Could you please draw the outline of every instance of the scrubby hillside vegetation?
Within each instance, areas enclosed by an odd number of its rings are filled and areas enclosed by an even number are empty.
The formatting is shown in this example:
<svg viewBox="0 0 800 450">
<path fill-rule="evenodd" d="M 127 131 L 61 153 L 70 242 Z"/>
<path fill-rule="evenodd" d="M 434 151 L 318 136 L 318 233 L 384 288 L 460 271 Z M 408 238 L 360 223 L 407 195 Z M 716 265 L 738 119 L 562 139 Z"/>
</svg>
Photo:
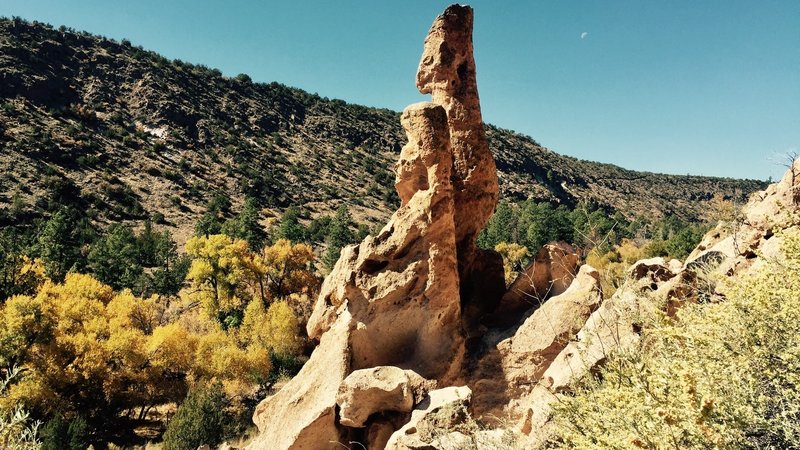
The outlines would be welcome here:
<svg viewBox="0 0 800 450">
<path fill-rule="evenodd" d="M 131 44 L 15 18 L 0 20 L 0 168 L 0 206 L 17 214 L 0 218 L 6 224 L 51 215 L 59 205 L 70 204 L 86 212 L 91 221 L 103 224 L 151 219 L 169 226 L 180 245 L 188 238 L 197 219 L 209 210 L 209 203 L 219 191 L 230 197 L 235 212 L 251 197 L 267 217 L 281 215 L 287 207 L 298 206 L 303 222 L 332 212 L 344 203 L 358 221 L 373 227 L 383 223 L 397 204 L 391 169 L 405 140 L 396 112 L 349 104 L 277 84 L 253 83 L 247 75 L 226 78 L 218 70 L 165 58 Z M 558 155 L 525 136 L 487 124 L 488 139 L 498 164 L 502 195 L 512 203 L 530 199 L 574 207 L 583 202 L 630 219 L 658 220 L 670 216 L 689 222 L 701 218 L 705 203 L 718 193 L 733 201 L 741 201 L 751 192 L 765 186 L 759 181 L 644 173 Z M 234 212 L 221 210 L 228 217 Z"/>
</svg>

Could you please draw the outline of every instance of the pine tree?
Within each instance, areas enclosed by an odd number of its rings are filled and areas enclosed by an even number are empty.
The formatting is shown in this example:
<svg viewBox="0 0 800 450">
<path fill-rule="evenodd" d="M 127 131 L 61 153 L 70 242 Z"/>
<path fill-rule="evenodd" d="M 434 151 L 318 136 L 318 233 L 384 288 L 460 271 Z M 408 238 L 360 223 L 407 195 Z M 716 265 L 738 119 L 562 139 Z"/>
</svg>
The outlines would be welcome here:
<svg viewBox="0 0 800 450">
<path fill-rule="evenodd" d="M 130 288 L 134 285 L 143 272 L 139 259 L 140 254 L 136 238 L 130 227 L 124 225 L 114 224 L 109 229 L 106 235 L 93 245 L 87 259 L 89 267 L 98 280 L 109 285 L 115 289 Z"/>
<path fill-rule="evenodd" d="M 326 238 L 327 250 L 323 257 L 323 262 L 328 269 L 332 269 L 334 265 L 339 258 L 342 248 L 347 245 L 355 242 L 355 235 L 351 227 L 352 219 L 347 209 L 346 205 L 341 205 L 337 210 L 335 215 L 330 224 Z"/>
<path fill-rule="evenodd" d="M 47 275 L 55 281 L 62 281 L 67 272 L 73 269 L 79 271 L 84 269 L 81 254 L 81 247 L 91 241 L 93 233 L 85 218 L 81 218 L 79 213 L 73 209 L 63 208 L 51 216 L 41 229 L 38 239 L 38 251 L 44 262 Z"/>
<path fill-rule="evenodd" d="M 296 207 L 289 207 L 283 214 L 277 234 L 277 239 L 286 239 L 294 243 L 304 242 L 307 238 L 307 229 L 299 222 L 300 210 Z"/>
<path fill-rule="evenodd" d="M 245 201 L 242 211 L 234 218 L 227 220 L 223 225 L 221 229 L 222 233 L 234 238 L 246 240 L 250 249 L 254 251 L 260 250 L 264 245 L 267 239 L 266 233 L 259 222 L 259 209 L 255 199 L 248 197 Z"/>
</svg>

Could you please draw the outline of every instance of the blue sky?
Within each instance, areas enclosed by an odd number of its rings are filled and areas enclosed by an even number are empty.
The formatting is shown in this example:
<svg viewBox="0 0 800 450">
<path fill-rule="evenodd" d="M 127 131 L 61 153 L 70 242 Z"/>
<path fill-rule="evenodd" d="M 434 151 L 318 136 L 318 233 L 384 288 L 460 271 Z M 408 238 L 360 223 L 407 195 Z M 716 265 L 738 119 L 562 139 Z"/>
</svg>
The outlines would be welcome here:
<svg viewBox="0 0 800 450">
<path fill-rule="evenodd" d="M 486 122 L 525 133 L 556 152 L 640 170 L 766 179 L 782 175 L 781 154 L 800 150 L 800 0 L 605 1 L 476 1 L 471 3 L 475 10 L 475 41 L 479 88 Z M 425 99 L 414 88 L 414 77 L 425 33 L 434 18 L 449 1 L 313 1 L 301 2 L 184 0 L 139 0 L 128 2 L 101 0 L 1 0 L 0 14 L 64 25 L 117 39 L 125 38 L 167 56 L 219 68 L 228 76 L 246 72 L 256 81 L 276 81 L 349 102 L 401 110 L 405 105 Z"/>
</svg>

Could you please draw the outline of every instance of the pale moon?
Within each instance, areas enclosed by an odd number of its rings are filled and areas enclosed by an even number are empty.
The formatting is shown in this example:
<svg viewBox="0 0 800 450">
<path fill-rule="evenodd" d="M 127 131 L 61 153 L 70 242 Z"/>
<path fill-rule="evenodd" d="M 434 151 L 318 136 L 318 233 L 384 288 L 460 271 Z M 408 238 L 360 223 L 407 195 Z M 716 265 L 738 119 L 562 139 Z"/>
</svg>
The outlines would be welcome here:
<svg viewBox="0 0 800 450">
<path fill-rule="evenodd" d="M 587 37 L 589 33 L 587 32 L 583 32 L 580 34 L 580 38 L 583 39 Z"/>
</svg>

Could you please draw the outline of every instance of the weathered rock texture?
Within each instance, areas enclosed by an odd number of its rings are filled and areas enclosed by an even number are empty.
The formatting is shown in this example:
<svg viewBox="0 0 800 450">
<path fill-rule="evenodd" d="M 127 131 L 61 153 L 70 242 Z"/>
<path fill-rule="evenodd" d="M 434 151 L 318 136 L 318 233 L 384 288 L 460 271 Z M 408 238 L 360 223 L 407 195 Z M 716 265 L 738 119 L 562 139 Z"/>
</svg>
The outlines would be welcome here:
<svg viewBox="0 0 800 450">
<path fill-rule="evenodd" d="M 517 400 L 528 396 L 563 349 L 573 340 L 602 301 L 599 272 L 584 264 L 568 289 L 544 302 L 537 308 L 520 324 L 513 327 L 504 335 L 488 335 L 484 341 L 487 351 L 481 355 L 475 367 L 471 369 L 468 378 L 474 391 L 473 410 L 477 415 L 487 417 L 505 417 L 517 419 L 526 413 L 525 407 L 517 405 Z"/>
<path fill-rule="evenodd" d="M 486 224 L 496 205 L 498 197 L 498 184 L 495 163 L 487 143 L 483 126 L 476 80 L 476 69 L 473 54 L 472 30 L 473 26 L 473 12 L 469 6 L 452 5 L 435 20 L 425 40 L 423 53 L 417 74 L 417 87 L 422 94 L 432 94 L 433 102 L 443 106 L 447 114 L 452 149 L 454 157 L 454 191 L 455 202 L 458 207 L 455 216 L 457 243 L 474 238 Z"/>
<path fill-rule="evenodd" d="M 769 185 L 765 190 L 754 193 L 742 210 L 723 221 L 706 235 L 696 249 L 687 258 L 686 268 L 706 273 L 713 272 L 729 276 L 744 272 L 760 261 L 759 256 L 773 257 L 778 254 L 781 238 L 777 231 L 797 226 L 799 221 L 798 212 L 800 205 L 800 160 L 794 162 L 779 182 Z M 718 293 L 722 293 L 723 288 L 720 284 Z"/>
<path fill-rule="evenodd" d="M 480 335 L 481 330 L 478 323 L 482 315 L 495 307 L 505 289 L 501 257 L 494 252 L 481 250 L 476 247 L 476 236 L 488 221 L 497 203 L 499 189 L 495 163 L 486 139 L 478 96 L 472 38 L 473 12 L 469 6 L 451 5 L 434 22 L 425 40 L 424 48 L 417 75 L 417 87 L 422 94 L 432 94 L 433 102 L 443 106 L 447 113 L 452 152 L 454 157 L 453 179 L 456 238 L 464 328 L 470 338 Z"/>
<path fill-rule="evenodd" d="M 414 403 L 402 382 L 382 381 L 375 371 L 370 383 L 367 370 L 381 366 L 380 372 L 402 378 L 403 368 L 446 385 L 458 381 L 465 353 L 465 337 L 478 334 L 480 313 L 495 305 L 504 289 L 502 262 L 498 254 L 478 250 L 475 245 L 476 236 L 488 220 L 496 204 L 498 193 L 495 165 L 484 134 L 476 86 L 471 36 L 473 11 L 469 7 L 451 6 L 436 20 L 426 41 L 418 78 L 420 91 L 433 94 L 433 101 L 408 106 L 400 118 L 408 140 L 395 167 L 397 188 L 402 205 L 376 237 L 368 236 L 360 245 L 346 247 L 324 283 L 307 326 L 308 336 L 321 342 L 301 372 L 277 394 L 261 402 L 254 417 L 262 436 L 249 447 L 253 449 L 338 448 L 338 441 L 357 438 L 382 443 L 394 421 L 376 417 L 376 413 L 410 411 Z M 358 399 L 358 392 L 372 397 Z M 341 411 L 337 414 L 337 391 Z"/>
<path fill-rule="evenodd" d="M 342 317 L 342 311 L 347 310 L 352 316 L 352 323 L 346 339 L 351 353 L 350 370 L 387 365 L 413 369 L 426 378 L 441 378 L 453 373 L 460 363 L 463 344 L 460 328 L 459 282 L 455 250 L 452 190 L 450 180 L 452 163 L 445 112 L 441 107 L 432 103 L 420 103 L 406 108 L 401 120 L 408 133 L 409 143 L 403 148 L 398 166 L 398 183 L 403 193 L 404 203 L 377 237 L 369 237 L 358 246 L 344 249 L 341 257 L 324 283 L 308 325 L 309 337 L 318 338 Z"/>
<path fill-rule="evenodd" d="M 513 395 L 506 408 L 506 417 L 519 420 L 517 429 L 531 439 L 525 444 L 532 448 L 546 440 L 551 411 L 550 405 L 577 380 L 602 363 L 613 352 L 636 345 L 638 341 L 642 323 L 658 311 L 673 315 L 687 302 L 705 301 L 720 295 L 725 296 L 723 278 L 743 273 L 763 263 L 764 258 L 774 258 L 780 245 L 780 231 L 796 227 L 800 222 L 799 209 L 800 162 L 795 162 L 780 182 L 769 186 L 765 191 L 755 193 L 744 208 L 709 232 L 683 265 L 674 260 L 667 262 L 660 258 L 641 260 L 631 266 L 626 283 L 592 313 L 571 340 L 554 358 L 544 363 L 545 369 L 527 392 L 524 388 Z M 535 317 L 535 312 L 515 333 L 511 339 L 516 342 L 527 333 L 525 325 Z M 579 311 L 563 311 L 567 318 L 582 319 Z M 505 362 L 511 354 L 503 344 L 497 346 L 504 354 Z M 545 302 L 541 309 L 558 300 L 560 295 Z M 527 350 L 535 350 L 535 346 L 524 345 Z M 541 339 L 547 333 L 536 333 Z M 539 363 L 535 368 L 540 369 L 543 364 Z M 574 284 L 565 294 L 573 290 Z"/>
<path fill-rule="evenodd" d="M 503 370 L 510 385 L 518 387 L 531 384 L 539 380 L 547 367 L 582 328 L 591 314 L 602 302 L 602 294 L 600 286 L 600 275 L 597 270 L 585 265 L 581 269 L 575 280 L 567 290 L 561 294 L 553 297 L 536 310 L 516 331 L 514 336 L 501 342 L 497 346 L 503 356 Z"/>
<path fill-rule="evenodd" d="M 386 450 L 404 450 L 430 448 L 438 448 L 437 446 L 433 446 L 422 437 L 420 431 L 426 427 L 442 425 L 444 429 L 448 425 L 454 425 L 454 422 L 462 419 L 457 415 L 468 406 L 471 398 L 471 390 L 467 387 L 450 387 L 432 391 L 412 413 L 409 421 L 401 428 L 391 435 L 386 446 Z M 450 424 L 437 424 L 432 421 L 439 418 L 449 419 Z"/>
<path fill-rule="evenodd" d="M 271 448 L 303 448 L 306 438 L 318 448 L 335 447 L 342 432 L 334 413 L 336 393 L 347 375 L 354 370 L 379 366 L 395 366 L 412 369 L 427 378 L 453 379 L 460 366 L 463 350 L 460 321 L 459 283 L 455 250 L 452 191 L 450 181 L 452 162 L 446 116 L 443 107 L 430 103 L 419 103 L 406 108 L 401 118 L 410 142 L 403 149 L 398 167 L 398 182 L 404 203 L 377 237 L 369 237 L 358 246 L 343 249 L 341 257 L 324 283 L 308 325 L 308 336 L 320 339 L 320 344 L 299 374 L 276 395 L 265 400 L 256 412 L 255 421 Z M 341 364 L 330 367 L 331 351 L 344 359 Z"/>
<path fill-rule="evenodd" d="M 506 293 L 501 259 L 496 253 L 478 249 L 474 241 L 494 210 L 498 195 L 496 169 L 483 131 L 472 52 L 472 9 L 454 4 L 435 20 L 427 38 L 416 81 L 421 93 L 431 93 L 433 101 L 411 105 L 402 113 L 401 122 L 408 139 L 394 170 L 401 205 L 378 235 L 345 249 L 323 285 L 307 327 L 308 335 L 320 343 L 300 373 L 282 389 L 259 405 L 253 418 L 261 433 L 249 449 L 334 449 L 353 442 L 366 443 L 369 449 L 446 449 L 474 443 L 480 433 L 492 443 L 505 432 L 468 430 L 469 415 L 500 417 L 499 425 L 513 420 L 524 446 L 531 448 L 546 437 L 551 403 L 615 351 L 638 343 L 642 320 L 660 310 L 673 314 L 688 301 L 702 301 L 713 287 L 707 272 L 729 275 L 750 267 L 758 253 L 768 254 L 777 248 L 774 226 L 785 228 L 797 222 L 799 162 L 784 179 L 753 198 L 740 217 L 711 232 L 685 264 L 658 258 L 640 261 L 629 269 L 627 282 L 604 302 L 598 272 L 584 265 L 573 278 L 578 262 L 577 252 L 566 244 L 547 245 Z"/>
<path fill-rule="evenodd" d="M 345 337 L 349 333 L 349 319 L 345 310 L 342 318 L 321 340 L 312 357 L 295 377 L 290 381 L 276 394 L 262 401 L 256 408 L 253 419 L 261 434 L 247 448 L 256 450 L 277 449 L 317 449 L 334 448 L 335 443 L 339 441 L 340 433 L 335 424 L 336 395 L 342 381 L 348 373 L 350 354 Z"/>
</svg>

